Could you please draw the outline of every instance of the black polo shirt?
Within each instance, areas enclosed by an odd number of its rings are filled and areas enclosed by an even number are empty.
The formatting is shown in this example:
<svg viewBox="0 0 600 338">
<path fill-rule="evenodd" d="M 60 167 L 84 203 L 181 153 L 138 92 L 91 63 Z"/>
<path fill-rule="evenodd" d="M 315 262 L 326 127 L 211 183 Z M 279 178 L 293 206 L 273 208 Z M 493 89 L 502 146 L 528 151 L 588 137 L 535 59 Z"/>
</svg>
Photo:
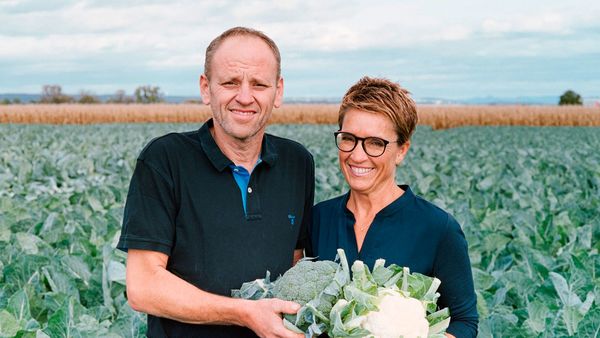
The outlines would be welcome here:
<svg viewBox="0 0 600 338">
<path fill-rule="evenodd" d="M 294 248 L 304 248 L 307 240 L 307 229 L 314 197 L 314 162 L 309 152 L 300 143 L 267 134 L 262 140 L 261 161 L 253 170 L 249 181 L 245 215 L 240 191 L 229 166 L 232 162 L 218 148 L 209 130 L 213 123 L 210 119 L 198 131 L 168 134 L 151 141 L 139 155 L 130 186 L 125 208 L 121 237 L 117 246 L 120 250 L 141 249 L 162 252 L 169 256 L 167 270 L 207 292 L 229 296 L 232 289 L 240 287 L 243 282 L 263 277 L 268 269 L 274 277 L 282 274 L 291 267 Z M 148 315 L 148 337 L 256 337 L 249 329 L 233 326 L 193 325 Z"/>
</svg>

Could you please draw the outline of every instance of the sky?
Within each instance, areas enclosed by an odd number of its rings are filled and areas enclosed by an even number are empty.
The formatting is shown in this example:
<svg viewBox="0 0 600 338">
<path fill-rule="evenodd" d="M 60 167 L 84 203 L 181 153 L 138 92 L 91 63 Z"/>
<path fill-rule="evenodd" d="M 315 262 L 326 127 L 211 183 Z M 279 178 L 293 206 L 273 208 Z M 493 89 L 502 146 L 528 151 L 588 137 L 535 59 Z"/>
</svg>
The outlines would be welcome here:
<svg viewBox="0 0 600 338">
<path fill-rule="evenodd" d="M 203 69 L 205 49 L 209 42 L 224 30 L 234 26 L 247 26 L 261 30 L 274 39 L 282 53 L 282 73 L 285 83 L 285 97 L 299 99 L 340 98 L 351 85 L 364 75 L 390 78 L 407 88 L 415 98 L 461 99 L 479 97 L 559 96 L 569 88 L 586 97 L 600 97 L 600 1 L 514 0 L 492 1 L 459 0 L 387 1 L 320 0 L 238 1 L 108 0 L 0 0 L 0 93 L 40 93 L 43 84 L 60 84 L 66 93 L 76 94 L 83 90 L 98 94 L 112 94 L 121 88 L 130 94 L 139 85 L 157 85 L 165 95 L 199 97 L 198 79 Z"/>
</svg>

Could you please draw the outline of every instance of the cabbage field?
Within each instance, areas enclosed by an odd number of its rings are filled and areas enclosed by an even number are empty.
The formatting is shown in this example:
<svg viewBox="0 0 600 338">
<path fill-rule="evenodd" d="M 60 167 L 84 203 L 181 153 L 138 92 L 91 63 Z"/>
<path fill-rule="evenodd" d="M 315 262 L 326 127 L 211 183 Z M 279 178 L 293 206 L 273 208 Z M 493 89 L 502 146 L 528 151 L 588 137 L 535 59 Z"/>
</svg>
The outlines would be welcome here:
<svg viewBox="0 0 600 338">
<path fill-rule="evenodd" d="M 468 240 L 477 293 L 480 318 L 480 337 L 600 337 L 600 240 L 600 128 L 584 127 L 466 127 L 436 131 L 420 126 L 413 139 L 413 145 L 405 162 L 398 170 L 398 183 L 408 183 L 414 191 L 454 214 L 462 225 Z M 115 250 L 129 181 L 137 155 L 147 140 L 170 131 L 195 129 L 198 125 L 170 124 L 52 126 L 38 125 L 0 125 L 0 337 L 140 337 L 145 331 L 145 316 L 130 309 L 125 299 L 124 270 L 125 254 Z M 269 127 L 271 133 L 295 139 L 305 144 L 314 155 L 317 167 L 316 202 L 345 193 L 344 179 L 339 172 L 331 125 L 274 125 Z"/>
</svg>

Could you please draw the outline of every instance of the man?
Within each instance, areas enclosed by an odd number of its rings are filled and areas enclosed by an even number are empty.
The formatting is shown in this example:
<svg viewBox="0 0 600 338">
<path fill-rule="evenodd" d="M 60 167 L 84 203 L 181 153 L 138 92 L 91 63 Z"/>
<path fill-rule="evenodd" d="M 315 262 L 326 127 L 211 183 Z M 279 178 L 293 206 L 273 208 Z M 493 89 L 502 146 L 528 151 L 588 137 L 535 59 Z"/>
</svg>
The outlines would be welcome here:
<svg viewBox="0 0 600 338">
<path fill-rule="evenodd" d="M 281 314 L 298 312 L 299 304 L 275 299 L 252 301 L 229 298 L 230 290 L 241 286 L 243 282 L 263 277 L 268 269 L 274 277 L 282 274 L 300 258 L 306 241 L 306 229 L 314 195 L 314 165 L 311 155 L 298 143 L 264 133 L 272 108 L 282 105 L 283 81 L 280 75 L 280 54 L 274 42 L 261 32 L 237 26 L 221 34 L 207 47 L 204 74 L 199 78 L 203 102 L 211 107 L 213 117 L 196 132 L 172 133 L 151 141 L 139 155 L 126 202 L 122 232 L 118 248 L 127 251 L 127 295 L 131 308 L 148 314 L 148 337 L 304 337 L 286 329 L 282 323 Z"/>
</svg>

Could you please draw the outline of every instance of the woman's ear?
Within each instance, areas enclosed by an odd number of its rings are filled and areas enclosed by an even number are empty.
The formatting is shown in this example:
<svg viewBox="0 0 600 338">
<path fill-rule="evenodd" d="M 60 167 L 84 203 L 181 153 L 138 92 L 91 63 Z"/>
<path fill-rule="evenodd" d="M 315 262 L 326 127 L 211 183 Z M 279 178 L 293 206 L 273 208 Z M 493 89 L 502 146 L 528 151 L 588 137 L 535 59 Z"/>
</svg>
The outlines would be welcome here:
<svg viewBox="0 0 600 338">
<path fill-rule="evenodd" d="M 410 141 L 411 140 L 407 141 L 399 147 L 398 152 L 397 151 L 395 162 L 396 166 L 398 166 L 401 164 L 405 157 L 410 147 Z"/>
</svg>

